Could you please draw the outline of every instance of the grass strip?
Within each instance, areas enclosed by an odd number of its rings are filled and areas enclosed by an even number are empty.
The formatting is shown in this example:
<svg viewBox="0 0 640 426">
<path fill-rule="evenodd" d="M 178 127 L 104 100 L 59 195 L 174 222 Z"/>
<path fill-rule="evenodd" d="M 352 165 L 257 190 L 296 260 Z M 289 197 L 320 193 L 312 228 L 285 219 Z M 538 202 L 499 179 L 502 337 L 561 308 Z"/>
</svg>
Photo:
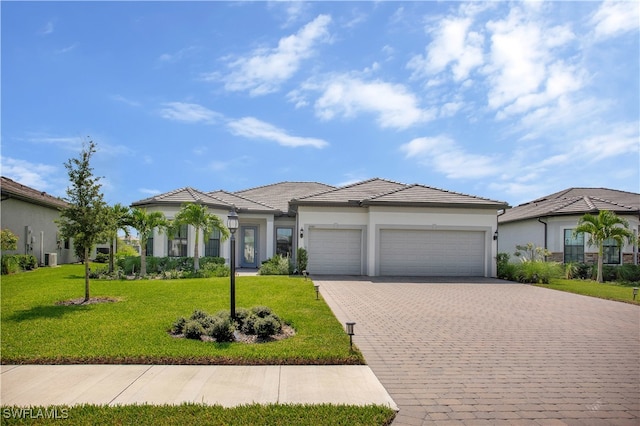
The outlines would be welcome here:
<svg viewBox="0 0 640 426">
<path fill-rule="evenodd" d="M 640 304 L 640 295 L 633 301 L 633 287 L 608 282 L 602 283 L 591 280 L 580 280 L 552 279 L 550 283 L 538 286 L 572 293 L 595 297 L 604 299 L 636 304 Z"/>
<path fill-rule="evenodd" d="M 362 406 L 348 406 L 327 404 L 313 405 L 261 405 L 255 404 L 229 408 L 188 403 L 180 405 L 131 405 L 115 406 L 99 405 L 57 406 L 37 406 L 31 407 L 1 406 L 0 411 L 3 425 L 42 425 L 59 424 L 67 426 L 78 426 L 103 424 L 116 425 L 172 425 L 181 426 L 187 424 L 245 426 L 264 425 L 333 426 L 337 425 L 352 426 L 381 426 L 390 425 L 396 412 L 387 407 L 374 405 Z"/>
</svg>

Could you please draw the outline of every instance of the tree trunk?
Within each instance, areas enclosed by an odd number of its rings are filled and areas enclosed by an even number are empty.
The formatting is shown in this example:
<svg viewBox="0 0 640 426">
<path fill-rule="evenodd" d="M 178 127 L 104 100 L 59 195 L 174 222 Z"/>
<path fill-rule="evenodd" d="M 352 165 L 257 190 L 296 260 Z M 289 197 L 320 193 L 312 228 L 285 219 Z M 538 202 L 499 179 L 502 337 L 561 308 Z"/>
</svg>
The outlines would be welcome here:
<svg viewBox="0 0 640 426">
<path fill-rule="evenodd" d="M 110 274 L 114 272 L 114 240 L 112 239 L 110 239 L 110 243 L 109 262 L 109 272 Z"/>
<path fill-rule="evenodd" d="M 85 247 L 84 252 L 85 275 L 85 297 L 83 303 L 85 303 L 89 302 L 90 296 L 89 274 L 90 270 L 89 265 L 89 249 Z"/>
<path fill-rule="evenodd" d="M 141 257 L 140 261 L 141 265 L 140 272 L 140 277 L 144 277 L 146 274 L 146 245 L 147 241 L 145 239 L 144 243 L 141 239 Z"/>
<path fill-rule="evenodd" d="M 199 230 L 197 227 L 195 230 L 195 238 L 194 259 L 194 270 L 196 273 L 199 269 Z"/>
<path fill-rule="evenodd" d="M 597 282 L 602 283 L 604 282 L 603 277 L 603 244 L 600 244 L 599 249 L 598 255 L 597 276 Z"/>
</svg>

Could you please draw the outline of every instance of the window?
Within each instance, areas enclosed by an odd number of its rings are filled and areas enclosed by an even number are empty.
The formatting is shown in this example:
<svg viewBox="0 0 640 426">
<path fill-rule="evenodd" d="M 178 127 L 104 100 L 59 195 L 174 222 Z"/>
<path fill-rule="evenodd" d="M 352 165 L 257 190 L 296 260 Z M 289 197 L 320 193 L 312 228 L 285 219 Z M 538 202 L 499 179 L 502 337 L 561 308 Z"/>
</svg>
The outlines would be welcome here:
<svg viewBox="0 0 640 426">
<path fill-rule="evenodd" d="M 168 257 L 187 257 L 187 243 L 188 225 L 181 225 L 172 239 L 168 239 Z"/>
<path fill-rule="evenodd" d="M 603 264 L 620 264 L 620 249 L 615 240 L 610 238 L 603 241 Z"/>
<path fill-rule="evenodd" d="M 213 230 L 209 237 L 208 241 L 206 242 L 205 249 L 205 256 L 214 257 L 220 257 L 220 230 Z"/>
<path fill-rule="evenodd" d="M 293 228 L 282 228 L 278 227 L 276 230 L 276 254 L 287 257 L 292 257 L 292 244 Z"/>
<path fill-rule="evenodd" d="M 153 234 L 147 239 L 146 246 L 146 256 L 154 256 L 153 251 L 154 239 Z"/>
<path fill-rule="evenodd" d="M 579 233 L 576 235 L 573 234 L 573 229 L 564 229 L 564 263 L 569 263 L 573 262 L 584 263 L 584 233 Z"/>
</svg>

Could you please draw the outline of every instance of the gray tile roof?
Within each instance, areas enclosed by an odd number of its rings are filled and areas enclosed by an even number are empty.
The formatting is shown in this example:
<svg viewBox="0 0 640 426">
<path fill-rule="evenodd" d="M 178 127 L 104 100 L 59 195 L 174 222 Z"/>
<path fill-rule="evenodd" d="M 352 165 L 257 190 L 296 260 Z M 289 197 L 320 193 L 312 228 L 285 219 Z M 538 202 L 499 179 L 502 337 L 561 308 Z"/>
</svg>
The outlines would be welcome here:
<svg viewBox="0 0 640 426">
<path fill-rule="evenodd" d="M 8 197 L 16 198 L 36 204 L 59 209 L 63 209 L 69 206 L 69 203 L 60 198 L 55 197 L 46 193 L 16 182 L 9 178 L 5 177 L 0 177 L 0 189 L 3 198 Z"/>
<path fill-rule="evenodd" d="M 499 222 L 504 223 L 541 217 L 569 215 L 579 215 L 597 212 L 601 210 L 609 210 L 619 214 L 640 214 L 640 194 L 604 188 L 569 188 L 512 208 L 499 217 Z"/>
<path fill-rule="evenodd" d="M 208 206 L 227 209 L 231 209 L 232 205 L 220 199 L 190 187 L 185 187 L 137 201 L 130 204 L 134 207 L 161 203 L 166 204 L 179 204 L 191 202 L 196 203 L 201 203 Z"/>
<path fill-rule="evenodd" d="M 281 182 L 234 192 L 235 194 L 275 208 L 279 210 L 286 215 L 289 211 L 289 201 L 296 198 L 306 196 L 336 188 L 332 186 L 315 182 Z"/>
<path fill-rule="evenodd" d="M 292 204 L 303 205 L 330 204 L 349 204 L 358 203 L 364 200 L 386 194 L 406 187 L 407 185 L 400 183 L 378 178 L 375 178 L 333 189 L 313 195 L 303 196 L 294 200 Z"/>
<path fill-rule="evenodd" d="M 237 194 L 232 193 L 222 190 L 208 192 L 209 195 L 223 201 L 228 204 L 233 205 L 241 211 L 264 212 L 276 213 L 278 210 L 275 208 L 266 204 L 255 201 Z"/>
<path fill-rule="evenodd" d="M 299 198 L 291 203 L 301 205 L 385 205 L 408 206 L 449 206 L 453 205 L 460 206 L 490 207 L 498 209 L 507 208 L 507 203 L 439 189 L 417 184 L 410 185 L 378 178 L 374 178 L 311 196 Z"/>
<path fill-rule="evenodd" d="M 380 195 L 364 200 L 362 204 L 377 205 L 375 204 L 402 205 L 457 206 L 480 207 L 486 207 L 502 209 L 507 207 L 507 203 L 445 190 L 431 187 L 419 184 L 405 185 L 404 187 L 386 194 Z"/>
</svg>

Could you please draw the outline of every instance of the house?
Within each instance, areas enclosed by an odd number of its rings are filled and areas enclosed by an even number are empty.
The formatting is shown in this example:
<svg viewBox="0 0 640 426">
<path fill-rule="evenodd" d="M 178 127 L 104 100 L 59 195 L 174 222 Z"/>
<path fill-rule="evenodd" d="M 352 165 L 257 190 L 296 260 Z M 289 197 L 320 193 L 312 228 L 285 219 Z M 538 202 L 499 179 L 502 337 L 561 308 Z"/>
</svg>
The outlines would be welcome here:
<svg viewBox="0 0 640 426">
<path fill-rule="evenodd" d="M 68 240 L 62 240 L 58 232 L 58 227 L 54 220 L 60 219 L 60 211 L 68 206 L 68 203 L 61 199 L 21 184 L 5 177 L 0 177 L 1 207 L 1 229 L 10 229 L 18 238 L 18 246 L 16 251 L 8 251 L 2 254 L 30 254 L 36 257 L 40 265 L 60 263 L 72 263 L 77 261 L 73 249 L 72 242 Z"/>
<path fill-rule="evenodd" d="M 316 182 L 283 182 L 235 192 L 220 191 L 204 192 L 191 188 L 183 188 L 135 202 L 131 207 L 141 207 L 151 211 L 161 211 L 171 220 L 184 202 L 202 203 L 225 221 L 230 209 L 238 211 L 240 227 L 236 234 L 238 267 L 255 268 L 275 254 L 294 256 L 298 247 L 306 248 L 309 257 L 308 270 L 311 274 L 394 275 L 437 276 L 442 275 L 495 276 L 497 214 L 508 207 L 506 203 L 414 184 L 410 185 L 376 178 L 337 188 Z M 194 229 L 183 227 L 175 235 L 169 236 L 156 233 L 148 244 L 147 254 L 157 256 L 193 256 Z M 229 258 L 229 243 L 220 241 L 219 234 L 213 233 L 206 242 L 201 240 L 200 254 Z"/>
<path fill-rule="evenodd" d="M 520 205 L 506 211 L 498 217 L 499 227 L 498 252 L 512 254 L 516 251 L 516 245 L 532 243 L 539 247 L 543 247 L 551 252 L 550 260 L 565 263 L 573 262 L 584 263 L 596 263 L 598 248 L 587 245 L 588 236 L 572 234 L 579 220 L 585 213 L 596 214 L 602 210 L 608 210 L 627 220 L 636 237 L 640 229 L 640 194 L 604 188 L 570 188 Z M 604 264 L 619 264 L 626 263 L 639 264 L 637 239 L 635 244 L 627 244 L 620 249 L 612 240 L 605 243 Z"/>
</svg>

